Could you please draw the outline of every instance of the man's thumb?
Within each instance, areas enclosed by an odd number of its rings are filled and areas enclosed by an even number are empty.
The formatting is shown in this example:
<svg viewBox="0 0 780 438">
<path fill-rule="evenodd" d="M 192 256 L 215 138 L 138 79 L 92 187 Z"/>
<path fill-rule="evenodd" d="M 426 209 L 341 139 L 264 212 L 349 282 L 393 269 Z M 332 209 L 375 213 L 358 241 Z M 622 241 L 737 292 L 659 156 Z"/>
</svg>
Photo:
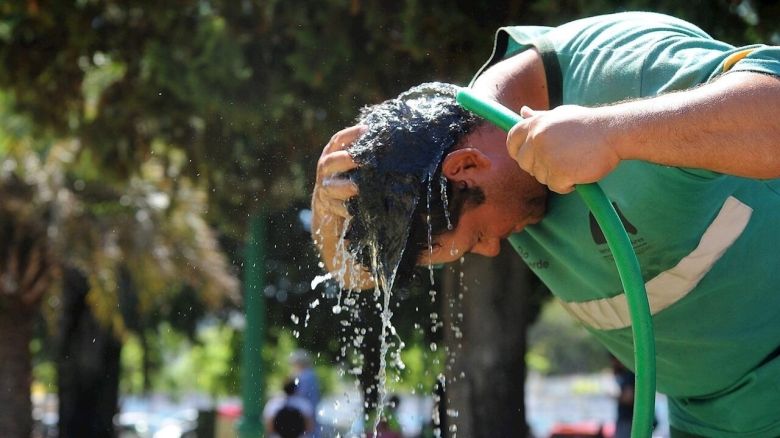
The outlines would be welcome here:
<svg viewBox="0 0 780 438">
<path fill-rule="evenodd" d="M 522 117 L 527 118 L 537 115 L 537 111 L 534 110 L 527 106 L 523 106 L 521 109 L 520 114 Z"/>
</svg>

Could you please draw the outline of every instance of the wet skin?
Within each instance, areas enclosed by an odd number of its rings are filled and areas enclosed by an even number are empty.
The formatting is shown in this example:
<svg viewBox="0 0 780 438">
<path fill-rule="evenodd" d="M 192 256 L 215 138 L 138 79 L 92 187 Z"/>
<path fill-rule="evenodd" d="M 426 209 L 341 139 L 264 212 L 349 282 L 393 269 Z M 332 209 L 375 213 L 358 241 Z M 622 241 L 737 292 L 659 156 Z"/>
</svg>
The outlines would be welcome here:
<svg viewBox="0 0 780 438">
<path fill-rule="evenodd" d="M 431 253 L 423 254 L 420 260 L 421 265 L 446 263 L 457 260 L 467 253 L 474 253 L 490 257 L 498 255 L 501 241 L 513 233 L 522 231 L 525 226 L 539 222 L 544 215 L 547 189 L 517 165 L 506 150 L 506 134 L 494 127 L 486 124 L 467 136 L 462 143 L 446 156 L 443 163 L 443 172 L 452 184 L 481 187 L 485 194 L 485 202 L 477 206 L 466 206 L 455 229 L 435 237 Z"/>
<path fill-rule="evenodd" d="M 468 135 L 443 161 L 443 172 L 451 183 L 464 183 L 481 187 L 485 193 L 485 203 L 476 207 L 466 208 L 461 214 L 458 225 L 454 230 L 442 234 L 434 239 L 434 247 L 431 253 L 422 255 L 420 265 L 448 263 L 457 260 L 469 252 L 491 257 L 498 255 L 501 241 L 514 232 L 522 231 L 525 226 L 539 222 L 544 215 L 548 189 L 520 167 L 507 148 L 507 134 L 487 123 Z M 549 107 L 545 74 L 539 54 L 534 50 L 529 50 L 495 65 L 479 77 L 472 86 L 475 92 L 496 100 L 518 112 L 523 105 L 544 109 Z M 471 161 L 459 159 L 465 150 L 470 150 Z M 464 161 L 472 166 L 463 165 Z"/>
</svg>

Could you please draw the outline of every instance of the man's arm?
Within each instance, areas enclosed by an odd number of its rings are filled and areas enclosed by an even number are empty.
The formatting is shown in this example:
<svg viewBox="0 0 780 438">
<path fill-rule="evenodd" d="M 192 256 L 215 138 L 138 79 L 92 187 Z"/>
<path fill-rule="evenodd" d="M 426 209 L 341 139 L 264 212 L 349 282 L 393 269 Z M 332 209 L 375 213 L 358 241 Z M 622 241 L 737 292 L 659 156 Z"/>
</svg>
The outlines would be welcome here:
<svg viewBox="0 0 780 438">
<path fill-rule="evenodd" d="M 534 111 L 526 108 L 520 113 L 527 118 L 512 129 L 507 140 L 508 151 L 521 167 L 556 192 L 565 193 L 573 190 L 573 185 L 598 181 L 614 169 L 621 160 L 642 160 L 670 166 L 700 168 L 733 175 L 756 178 L 780 178 L 780 123 L 777 116 L 780 112 L 780 78 L 759 73 L 733 72 L 713 82 L 690 90 L 607 106 L 594 108 L 565 105 L 549 111 Z"/>
</svg>

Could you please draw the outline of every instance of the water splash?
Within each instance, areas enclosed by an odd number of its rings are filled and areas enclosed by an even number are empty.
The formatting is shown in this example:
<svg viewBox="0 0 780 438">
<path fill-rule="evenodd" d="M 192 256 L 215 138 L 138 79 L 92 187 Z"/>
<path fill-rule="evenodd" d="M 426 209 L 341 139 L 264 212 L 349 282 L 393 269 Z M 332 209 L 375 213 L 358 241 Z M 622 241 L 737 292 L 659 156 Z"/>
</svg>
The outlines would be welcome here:
<svg viewBox="0 0 780 438">
<path fill-rule="evenodd" d="M 359 122 L 369 129 L 347 150 L 360 167 L 348 175 L 359 187 L 359 193 L 346 205 L 354 219 L 347 233 L 351 253 L 355 254 L 363 264 L 389 277 L 395 277 L 397 271 L 401 272 L 401 281 L 407 281 L 422 249 L 432 247 L 431 235 L 441 229 L 450 229 L 454 226 L 447 210 L 439 217 L 434 217 L 431 212 L 440 211 L 443 203 L 449 204 L 447 197 L 447 181 L 441 177 L 440 165 L 445 153 L 459 142 L 477 123 L 477 119 L 458 105 L 455 96 L 459 88 L 453 85 L 441 83 L 427 83 L 413 88 L 394 99 L 363 110 Z M 370 248 L 373 244 L 379 245 L 378 266 L 371 266 L 372 256 Z M 424 242 L 415 241 L 415 233 L 430 237 Z M 434 180 L 440 184 L 439 190 L 433 191 Z M 427 201 L 421 206 L 420 201 L 424 195 Z M 413 251 L 406 252 L 411 242 Z"/>
<path fill-rule="evenodd" d="M 429 279 L 432 286 L 433 286 L 435 282 L 434 277 L 434 271 L 432 262 L 433 256 L 433 229 L 431 221 L 431 213 L 430 215 L 431 207 L 432 187 L 430 175 L 428 178 L 427 191 L 427 209 L 428 213 L 426 214 L 427 230 L 429 262 L 428 263 Z M 447 213 L 448 223 L 449 227 L 449 216 Z M 445 193 L 446 195 L 446 188 Z"/>
<path fill-rule="evenodd" d="M 323 275 L 317 275 L 311 282 L 310 286 L 311 290 L 315 290 L 319 285 L 324 283 L 333 278 L 332 274 L 331 273 L 327 273 Z"/>
<path fill-rule="evenodd" d="M 353 317 L 355 300 L 349 296 L 358 292 L 344 287 L 349 279 L 357 278 L 362 274 L 360 266 L 367 268 L 374 282 L 373 298 L 381 321 L 379 332 L 379 366 L 377 391 L 378 401 L 374 429 L 378 425 L 386 400 L 387 367 L 405 368 L 400 353 L 404 345 L 392 323 L 391 297 L 397 280 L 401 283 L 409 282 L 411 271 L 422 251 L 427 250 L 430 257 L 433 253 L 433 234 L 452 229 L 456 225 L 450 216 L 447 179 L 440 174 L 440 163 L 445 153 L 476 125 L 476 119 L 457 104 L 454 98 L 458 88 L 449 84 L 429 83 L 411 89 L 397 98 L 363 110 L 358 121 L 369 129 L 347 150 L 360 167 L 346 175 L 359 187 L 359 194 L 349 201 L 347 207 L 352 218 L 344 223 L 333 262 L 340 269 L 331 275 L 346 291 L 338 294 L 337 303 L 330 309 L 337 315 L 346 310 Z M 356 347 L 363 344 L 365 336 L 376 335 L 354 327 L 351 344 Z M 435 332 L 442 324 L 433 314 L 431 329 Z M 434 283 L 434 269 L 429 263 L 428 269 L 430 282 Z M 327 279 L 318 277 L 312 283 L 312 289 Z M 443 215 L 433 216 L 434 207 L 444 211 Z M 342 342 L 342 357 L 346 357 L 346 342 Z M 352 326 L 348 321 L 342 321 L 345 330 Z M 435 181 L 440 185 L 434 191 Z"/>
<path fill-rule="evenodd" d="M 447 186 L 448 182 L 446 177 L 442 173 L 440 176 L 440 196 L 442 200 L 444 213 L 445 215 L 448 230 L 452 230 L 453 226 L 452 221 L 450 216 L 448 196 L 447 195 Z"/>
</svg>

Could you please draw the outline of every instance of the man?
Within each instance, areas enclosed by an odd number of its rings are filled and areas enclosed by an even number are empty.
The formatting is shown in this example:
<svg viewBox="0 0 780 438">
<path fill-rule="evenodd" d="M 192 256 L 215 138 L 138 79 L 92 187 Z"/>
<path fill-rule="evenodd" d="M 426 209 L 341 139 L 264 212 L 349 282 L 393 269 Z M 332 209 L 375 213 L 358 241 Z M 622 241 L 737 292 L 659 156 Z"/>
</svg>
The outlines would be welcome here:
<svg viewBox="0 0 780 438">
<path fill-rule="evenodd" d="M 615 206 L 631 238 L 645 279 L 656 335 L 658 390 L 668 395 L 673 436 L 780 436 L 780 295 L 777 290 L 780 238 L 780 118 L 780 48 L 768 46 L 734 47 L 712 39 L 694 25 L 667 16 L 645 13 L 625 13 L 579 20 L 556 28 L 528 27 L 505 28 L 498 32 L 494 54 L 472 83 L 473 89 L 521 113 L 525 118 L 506 135 L 486 123 L 475 127 L 442 157 L 440 169 L 452 187 L 480 188 L 485 198 L 462 208 L 453 229 L 434 233 L 430 250 L 415 252 L 419 264 L 451 262 L 470 252 L 492 257 L 498 253 L 500 241 L 506 238 L 567 309 L 623 363 L 633 365 L 630 320 L 613 262 L 602 233 L 579 197 L 570 193 L 575 185 L 598 181 Z M 358 187 L 339 175 L 357 167 L 345 149 L 367 129 L 358 125 L 335 134 L 322 153 L 313 198 L 315 240 L 330 271 L 343 267 L 333 258 L 347 212 L 344 202 L 358 193 Z M 366 287 L 373 279 L 364 271 L 352 269 L 341 279 L 353 287 Z"/>
</svg>

